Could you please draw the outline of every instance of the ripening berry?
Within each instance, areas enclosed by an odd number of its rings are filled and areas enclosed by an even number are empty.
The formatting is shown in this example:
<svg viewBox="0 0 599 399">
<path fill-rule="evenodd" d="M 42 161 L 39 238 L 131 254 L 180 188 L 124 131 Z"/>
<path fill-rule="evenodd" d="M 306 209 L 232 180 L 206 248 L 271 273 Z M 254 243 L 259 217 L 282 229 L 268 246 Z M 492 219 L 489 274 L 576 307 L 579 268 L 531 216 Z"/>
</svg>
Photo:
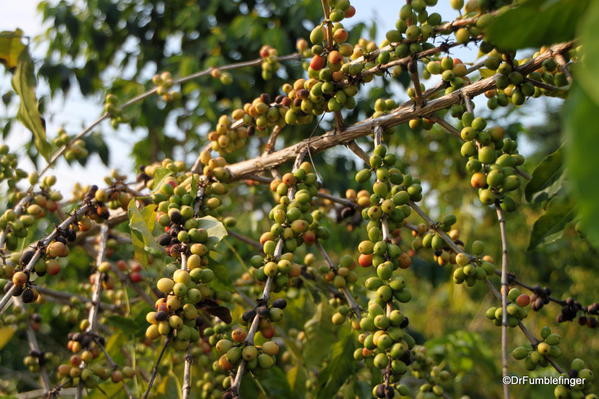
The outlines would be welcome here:
<svg viewBox="0 0 599 399">
<path fill-rule="evenodd" d="M 175 283 L 174 281 L 168 278 L 161 278 L 157 283 L 157 287 L 159 291 L 166 294 L 170 292 L 171 292 Z"/>
<path fill-rule="evenodd" d="M 529 295 L 525 294 L 522 294 L 517 297 L 516 302 L 519 306 L 524 307 L 528 306 L 530 303 L 530 299 Z"/>
</svg>

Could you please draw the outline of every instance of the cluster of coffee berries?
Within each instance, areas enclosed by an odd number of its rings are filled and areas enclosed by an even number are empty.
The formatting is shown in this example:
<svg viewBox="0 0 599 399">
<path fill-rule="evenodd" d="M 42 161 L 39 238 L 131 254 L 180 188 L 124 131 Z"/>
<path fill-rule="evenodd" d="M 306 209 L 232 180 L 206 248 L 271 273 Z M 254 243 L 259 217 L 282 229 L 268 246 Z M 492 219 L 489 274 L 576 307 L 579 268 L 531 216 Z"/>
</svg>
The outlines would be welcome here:
<svg viewBox="0 0 599 399">
<path fill-rule="evenodd" d="M 371 117 L 376 118 L 388 113 L 394 109 L 398 106 L 397 102 L 392 99 L 386 99 L 380 98 L 375 101 L 374 106 L 375 111 Z"/>
<path fill-rule="evenodd" d="M 399 389 L 397 385 L 402 375 L 406 373 L 413 359 L 411 349 L 416 345 L 413 337 L 405 330 L 409 323 L 408 319 L 399 309 L 399 303 L 409 302 L 412 293 L 407 289 L 405 279 L 397 273 L 397 270 L 409 267 L 411 259 L 391 238 L 390 232 L 400 225 L 410 214 L 409 202 L 421 200 L 421 186 L 410 175 L 402 173 L 396 166 L 397 157 L 393 154 L 388 154 L 385 146 L 377 143 L 370 160 L 370 169 L 361 170 L 356 175 L 356 180 L 361 183 L 367 181 L 374 171 L 377 178 L 372 188 L 373 192 L 370 198 L 370 207 L 363 209 L 362 213 L 364 218 L 369 220 L 367 227 L 369 239 L 361 242 L 358 248 L 360 253 L 358 261 L 362 267 L 375 266 L 377 275 L 367 279 L 365 285 L 368 290 L 374 292 L 366 313 L 362 315 L 359 325 L 361 332 L 359 340 L 363 347 L 354 352 L 354 357 L 358 360 L 365 359 L 375 367 L 385 371 L 385 383 L 373 387 L 373 396 L 381 398 L 393 398 Z"/>
<path fill-rule="evenodd" d="M 163 336 L 171 335 L 175 338 L 174 345 L 176 349 L 186 349 L 189 343 L 198 340 L 200 336 L 197 326 L 198 318 L 202 300 L 205 296 L 202 288 L 213 279 L 214 275 L 211 269 L 203 268 L 198 265 L 194 264 L 190 271 L 179 269 L 175 270 L 171 278 L 163 277 L 155 284 L 158 290 L 164 297 L 158 299 L 155 304 L 155 310 L 147 314 L 146 319 L 150 325 L 146 331 L 146 337 L 153 340 Z"/>
<path fill-rule="evenodd" d="M 210 72 L 211 76 L 215 79 L 219 79 L 220 82 L 224 85 L 228 85 L 232 84 L 233 80 L 233 79 L 232 75 L 228 72 L 224 72 L 217 68 L 213 68 Z"/>
<path fill-rule="evenodd" d="M 554 395 L 555 399 L 595 399 L 599 398 L 597 394 L 591 392 L 594 376 L 592 371 L 583 360 L 579 358 L 576 358 L 571 361 L 570 370 L 567 377 L 572 378 L 581 378 L 580 382 L 570 385 L 557 385 L 554 389 Z"/>
<path fill-rule="evenodd" d="M 596 328 L 598 324 L 595 316 L 599 316 L 599 303 L 594 303 L 585 307 L 581 304 L 570 297 L 565 300 L 561 310 L 555 320 L 559 323 L 573 320 L 580 314 L 578 321 L 581 326 L 587 326 L 591 328 Z"/>
<path fill-rule="evenodd" d="M 269 105 L 261 101 L 254 101 L 253 105 L 245 108 L 247 110 L 239 109 L 233 111 L 232 116 L 222 115 L 219 119 L 215 130 L 208 133 L 208 139 L 212 142 L 211 149 L 222 154 L 228 154 L 244 147 L 248 137 L 254 134 L 255 130 L 254 126 L 246 127 L 236 122 L 243 119 L 251 119 L 249 112 L 253 112 L 257 117 L 261 116 L 265 109 L 270 110 Z M 264 113 L 264 121 L 268 121 L 269 117 L 268 113 Z M 279 119 L 278 111 L 275 115 L 271 115 L 270 118 L 274 116 Z M 276 107 L 271 109 L 276 111 Z M 252 106 L 257 104 L 257 107 Z"/>
<path fill-rule="evenodd" d="M 422 399 L 446 397 L 444 386 L 451 382 L 452 376 L 451 372 L 435 362 L 433 358 L 427 353 L 427 349 L 423 346 L 418 345 L 414 347 L 412 351 L 413 355 L 413 360 L 409 367 L 412 375 L 417 378 L 426 381 L 419 388 L 416 399 Z"/>
<path fill-rule="evenodd" d="M 545 367 L 549 365 L 547 358 L 552 358 L 561 357 L 562 352 L 559 346 L 561 338 L 558 334 L 553 334 L 548 326 L 541 329 L 541 340 L 534 346 L 529 344 L 517 347 L 512 352 L 512 356 L 517 360 L 524 360 L 524 364 L 527 370 L 533 371 L 538 367 Z"/>
<path fill-rule="evenodd" d="M 30 227 L 38 220 L 50 213 L 55 212 L 58 208 L 58 203 L 62 198 L 62 193 L 51 189 L 56 182 L 56 176 L 47 176 L 42 179 L 39 191 L 28 197 L 26 201 L 20 205 L 20 210 L 8 208 L 0 217 L 0 229 L 6 232 L 5 243 L 8 250 L 15 250 L 19 244 L 19 240 L 27 236 Z M 37 174 L 31 173 L 29 180 L 32 185 L 38 182 Z M 21 192 L 20 195 L 25 195 Z"/>
<path fill-rule="evenodd" d="M 68 146 L 68 149 L 65 151 L 64 156 L 67 161 L 82 160 L 88 157 L 89 153 L 85 145 L 85 141 L 82 139 L 78 139 L 74 140 L 73 136 L 69 135 L 63 127 L 57 131 L 57 136 L 52 140 L 53 144 L 59 147 Z M 113 121 L 117 121 L 121 117 L 117 116 L 116 104 L 110 104 L 110 109 L 112 113 L 109 113 L 113 119 Z M 107 102 L 105 106 L 105 110 L 109 107 L 109 103 Z M 106 101 L 108 101 L 108 97 L 113 95 L 108 95 Z"/>
<path fill-rule="evenodd" d="M 268 45 L 263 45 L 260 50 L 260 56 L 262 59 L 261 68 L 262 70 L 261 75 L 264 80 L 268 80 L 272 79 L 274 75 L 280 67 L 280 63 L 278 61 L 278 53 L 276 49 Z"/>
<path fill-rule="evenodd" d="M 247 333 L 242 327 L 232 330 L 230 338 L 224 338 L 219 340 L 215 345 L 216 353 L 220 356 L 218 361 L 220 368 L 224 371 L 229 371 L 238 364 L 243 359 L 250 370 L 256 369 L 258 367 L 265 369 L 271 368 L 275 364 L 275 360 L 274 356 L 278 354 L 280 349 L 278 344 L 273 341 L 266 341 L 259 345 L 255 345 L 246 341 Z M 226 383 L 230 384 L 230 377 L 228 381 L 224 381 L 224 388 L 229 388 Z"/>
<path fill-rule="evenodd" d="M 48 368 L 52 367 L 55 362 L 56 364 L 57 358 L 53 353 L 49 352 L 43 352 L 35 350 L 31 350 L 25 358 L 24 356 L 23 363 L 27 368 L 30 372 L 34 373 L 39 372 L 42 366 Z"/>
<path fill-rule="evenodd" d="M 92 333 L 84 332 L 79 333 L 69 333 L 67 347 L 69 351 L 73 353 L 70 358 L 68 363 L 64 363 L 58 366 L 57 371 L 57 376 L 64 387 L 77 386 L 81 384 L 86 387 L 91 388 L 97 387 L 100 383 L 111 381 L 114 383 L 119 383 L 125 379 L 132 378 L 135 374 L 135 370 L 130 367 L 124 367 L 121 369 L 112 369 L 103 364 L 99 361 L 95 361 L 102 353 L 101 347 L 105 344 L 103 338 Z"/>
<path fill-rule="evenodd" d="M 166 71 L 152 76 L 152 82 L 156 87 L 156 93 L 166 102 L 175 101 L 181 98 L 181 93 L 178 91 L 173 89 L 174 81 L 170 72 Z"/>
<path fill-rule="evenodd" d="M 486 205 L 491 205 L 499 201 L 503 210 L 512 212 L 516 206 L 516 202 L 507 194 L 519 188 L 521 183 L 516 168 L 524 163 L 524 158 L 517 151 L 517 142 L 509 138 L 504 138 L 505 133 L 503 128 L 497 127 L 486 129 L 487 123 L 483 117 L 475 117 L 471 112 L 464 112 L 461 117 L 462 128 L 460 135 L 464 142 L 461 148 L 462 157 L 469 158 L 465 168 L 471 175 L 471 187 L 478 189 L 478 195 L 481 202 Z"/>
<path fill-rule="evenodd" d="M 467 68 L 465 64 L 463 64 L 461 60 L 448 56 L 443 57 L 437 57 L 431 60 L 427 63 L 423 73 L 424 77 L 432 75 L 440 75 L 442 80 L 448 84 L 445 90 L 446 94 L 447 94 L 462 87 L 468 83 L 466 76 L 467 72 Z"/>
<path fill-rule="evenodd" d="M 16 183 L 20 180 L 27 176 L 27 173 L 21 169 L 17 168 L 17 156 L 13 153 L 11 153 L 8 145 L 4 144 L 0 144 L 0 182 L 6 181 L 9 187 L 15 187 Z"/>
<path fill-rule="evenodd" d="M 422 197 L 422 188 L 419 181 L 408 174 L 404 174 L 397 166 L 399 165 L 397 157 L 393 154 L 387 154 L 385 146 L 377 144 L 370 159 L 370 168 L 359 170 L 355 176 L 357 183 L 363 183 L 369 180 L 374 172 L 377 179 L 372 188 L 369 205 L 362 210 L 362 217 L 367 221 L 368 240 L 362 241 L 358 248 L 360 255 L 358 259 L 359 265 L 363 267 L 376 266 L 378 275 L 387 280 L 394 269 L 410 267 L 411 260 L 407 254 L 402 251 L 398 245 L 386 238 L 380 221 L 385 220 L 389 233 L 397 230 L 411 213 L 411 209 L 408 205 L 410 201 L 419 201 Z"/>
<path fill-rule="evenodd" d="M 560 70 L 557 63 L 554 58 L 549 58 L 542 63 L 542 67 L 530 73 L 527 78 L 542 82 L 559 87 L 563 87 L 568 85 L 568 81 L 564 72 Z M 535 96 L 543 94 L 552 94 L 551 91 L 544 88 L 535 87 Z M 541 53 L 537 53 L 535 56 L 539 55 Z"/>
<path fill-rule="evenodd" d="M 477 281 L 481 281 L 493 275 L 494 275 L 495 269 L 493 265 L 493 259 L 487 256 L 483 256 L 484 250 L 484 244 L 480 241 L 474 241 L 471 246 L 471 254 L 480 258 L 473 258 L 469 255 L 465 253 L 460 253 L 456 255 L 455 259 L 457 267 L 455 268 L 452 276 L 454 283 L 461 284 L 465 282 L 467 286 L 471 287 L 475 285 Z"/>
<path fill-rule="evenodd" d="M 513 288 L 509 290 L 507 298 L 508 300 L 508 304 L 506 308 L 507 314 L 507 325 L 510 327 L 514 327 L 518 326 L 519 322 L 527 317 L 527 307 L 530 303 L 530 298 L 527 294 L 523 294 L 518 288 Z M 491 307 L 485 313 L 487 318 L 493 321 L 496 326 L 502 326 L 503 310 L 501 306 L 497 307 Z"/>
<path fill-rule="evenodd" d="M 118 98 L 113 94 L 109 93 L 105 96 L 104 111 L 108 116 L 111 120 L 111 124 L 113 128 L 117 128 L 120 124 L 126 121 L 121 108 L 119 106 L 119 102 Z"/>
</svg>

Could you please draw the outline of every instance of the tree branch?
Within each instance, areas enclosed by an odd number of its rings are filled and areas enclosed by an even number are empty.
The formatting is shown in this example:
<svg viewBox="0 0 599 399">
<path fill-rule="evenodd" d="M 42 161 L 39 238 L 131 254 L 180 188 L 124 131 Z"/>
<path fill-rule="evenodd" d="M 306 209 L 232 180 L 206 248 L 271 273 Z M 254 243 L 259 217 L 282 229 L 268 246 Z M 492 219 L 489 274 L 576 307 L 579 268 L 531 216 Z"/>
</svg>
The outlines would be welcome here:
<svg viewBox="0 0 599 399">
<path fill-rule="evenodd" d="M 330 131 L 320 136 L 312 137 L 263 157 L 246 160 L 229 165 L 228 169 L 233 179 L 239 179 L 249 174 L 254 174 L 277 166 L 292 160 L 302 148 L 310 147 L 311 153 L 318 153 L 338 145 L 346 144 L 357 138 L 371 134 L 375 126 L 380 126 L 384 128 L 389 128 L 406 122 L 413 118 L 426 116 L 455 104 L 462 102 L 464 94 L 471 97 L 481 94 L 488 90 L 495 88 L 495 77 L 490 77 L 470 84 L 460 89 L 436 99 L 428 101 L 427 104 L 418 109 L 414 109 L 410 102 L 404 103 L 393 112 L 376 118 L 371 118 L 348 127 L 342 132 L 336 135 L 334 131 Z M 552 58 L 550 52 L 544 52 L 516 69 L 525 74 L 538 68 L 545 59 Z M 554 46 L 552 51 L 557 52 L 565 51 L 572 47 L 572 41 Z"/>
<path fill-rule="evenodd" d="M 501 300 L 502 316 L 501 339 L 502 361 L 502 373 L 503 377 L 508 376 L 508 329 L 507 298 L 509 286 L 508 279 L 509 256 L 507 235 L 505 217 L 499 203 L 496 203 L 495 205 L 500 231 L 502 251 L 501 282 Z M 508 399 L 510 397 L 508 384 L 503 384 L 504 399 Z"/>
</svg>

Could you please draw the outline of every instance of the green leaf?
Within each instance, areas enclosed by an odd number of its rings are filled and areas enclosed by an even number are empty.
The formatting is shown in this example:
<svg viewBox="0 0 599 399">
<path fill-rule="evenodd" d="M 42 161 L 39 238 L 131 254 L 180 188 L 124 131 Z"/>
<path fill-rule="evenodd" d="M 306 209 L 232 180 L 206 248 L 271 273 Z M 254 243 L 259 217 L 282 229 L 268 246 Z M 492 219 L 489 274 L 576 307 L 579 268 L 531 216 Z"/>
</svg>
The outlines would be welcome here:
<svg viewBox="0 0 599 399">
<path fill-rule="evenodd" d="M 156 241 L 152 233 L 154 229 L 156 215 L 155 211 L 156 205 L 152 204 L 145 206 L 141 211 L 137 206 L 135 200 L 131 200 L 128 206 L 129 225 L 131 229 L 132 235 L 131 234 L 133 245 L 137 248 L 149 252 L 155 255 L 163 254 L 163 251 Z"/>
<path fill-rule="evenodd" d="M 336 334 L 337 328 L 331 323 L 331 318 L 333 314 L 333 310 L 327 301 L 322 301 L 317 306 L 314 315 L 305 325 L 306 343 L 304 347 L 304 361 L 309 365 L 319 366 L 328 355 L 327 351 L 323 351 L 322 348 L 329 348 L 337 339 Z"/>
<path fill-rule="evenodd" d="M 528 249 L 530 251 L 539 245 L 552 242 L 560 238 L 563 230 L 568 223 L 573 220 L 575 213 L 575 209 L 573 201 L 569 197 L 562 195 L 556 195 L 547 205 L 545 213 L 534 223 L 530 238 Z"/>
<path fill-rule="evenodd" d="M 41 117 L 38 107 L 38 103 L 35 92 L 36 86 L 36 81 L 33 67 L 33 63 L 28 51 L 24 49 L 19 56 L 17 66 L 12 81 L 13 88 L 20 98 L 19 108 L 17 114 L 17 119 L 32 132 L 34 139 L 34 144 L 41 155 L 48 161 L 52 152 L 52 147 L 46 138 L 45 123 Z"/>
<path fill-rule="evenodd" d="M 306 388 L 305 384 L 307 379 L 305 368 L 298 365 L 291 368 L 287 371 L 287 379 L 288 383 L 291 388 L 296 394 L 296 396 L 302 397 L 306 397 Z"/>
<path fill-rule="evenodd" d="M 278 367 L 272 367 L 272 368 L 261 373 L 258 376 L 259 381 L 267 393 L 269 398 L 287 398 L 291 399 L 298 398 L 297 392 L 292 390 L 287 380 L 285 372 Z"/>
<path fill-rule="evenodd" d="M 20 28 L 13 31 L 4 31 L 0 32 L 0 62 L 8 69 L 14 68 L 17 64 L 18 59 L 21 53 L 26 47 L 22 42 L 23 32 Z"/>
<path fill-rule="evenodd" d="M 526 186 L 525 191 L 525 197 L 529 202 L 534 194 L 548 187 L 556 181 L 561 176 L 563 169 L 563 149 L 560 147 L 559 149 L 552 153 L 542 160 L 532 173 L 532 177 Z"/>
<path fill-rule="evenodd" d="M 10 341 L 14 334 L 16 330 L 17 329 L 13 326 L 6 326 L 0 328 L 0 349 L 1 349 Z"/>
<path fill-rule="evenodd" d="M 486 39 L 503 50 L 514 50 L 531 47 L 538 47 L 571 40 L 575 37 L 579 19 L 583 16 L 588 5 L 589 0 L 530 0 L 516 7 L 510 8 L 493 18 L 485 28 Z"/>
<path fill-rule="evenodd" d="M 158 192 L 161 188 L 164 183 L 164 179 L 167 177 L 172 175 L 173 173 L 170 169 L 166 168 L 158 168 L 155 172 L 153 178 L 153 190 L 154 192 Z"/>
<path fill-rule="evenodd" d="M 581 57 L 581 61 L 577 66 L 578 77 L 581 83 L 581 87 L 585 90 L 588 95 L 592 97 L 595 103 L 599 105 L 599 81 L 597 77 L 599 74 L 599 43 L 597 31 L 597 26 L 599 26 L 599 2 L 593 1 L 589 7 L 580 25 L 579 32 L 581 47 L 585 57 Z"/>
<path fill-rule="evenodd" d="M 345 327 L 340 330 L 338 340 L 327 351 L 331 357 L 327 366 L 319 375 L 320 388 L 317 392 L 316 399 L 328 399 L 333 398 L 345 381 L 353 375 L 353 366 L 355 363 L 353 357 L 353 353 L 355 346 L 355 337 L 349 327 Z"/>
<path fill-rule="evenodd" d="M 228 234 L 226 229 L 224 225 L 217 219 L 211 216 L 206 216 L 199 219 L 199 228 L 202 228 L 206 230 L 208 234 L 208 239 L 211 244 L 219 242 Z"/>
<path fill-rule="evenodd" d="M 133 319 L 129 317 L 124 317 L 116 315 L 110 316 L 107 319 L 108 324 L 112 325 L 118 330 L 124 333 L 129 336 L 142 337 L 144 336 L 147 325 L 144 314 L 140 313 L 143 317 L 140 323 L 139 317 Z"/>
<path fill-rule="evenodd" d="M 566 153 L 566 173 L 570 180 L 573 192 L 576 199 L 582 229 L 593 244 L 599 246 L 599 184 L 597 184 L 597 172 L 599 168 L 599 158 L 596 153 L 599 146 L 599 136 L 596 129 L 596 118 L 599 113 L 599 105 L 593 102 L 589 96 L 579 87 L 575 85 L 565 105 Z"/>
</svg>

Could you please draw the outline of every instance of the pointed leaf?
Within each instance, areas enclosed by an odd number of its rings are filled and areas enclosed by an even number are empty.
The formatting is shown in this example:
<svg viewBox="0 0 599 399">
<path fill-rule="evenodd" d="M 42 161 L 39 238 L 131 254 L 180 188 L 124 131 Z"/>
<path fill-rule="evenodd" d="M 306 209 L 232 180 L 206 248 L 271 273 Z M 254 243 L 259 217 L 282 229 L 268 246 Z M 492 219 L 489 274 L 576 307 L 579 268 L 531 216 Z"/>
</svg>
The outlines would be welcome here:
<svg viewBox="0 0 599 399">
<path fill-rule="evenodd" d="M 589 2 L 588 0 L 529 0 L 515 7 L 508 9 L 492 19 L 485 28 L 486 40 L 504 50 L 513 50 L 554 44 L 574 39 L 579 20 L 584 14 Z"/>
<path fill-rule="evenodd" d="M 526 200 L 529 202 L 534 194 L 548 187 L 558 179 L 562 173 L 563 169 L 563 150 L 560 146 L 560 148 L 546 157 L 535 169 L 532 174 L 532 177 L 526 186 L 525 191 Z"/>
<path fill-rule="evenodd" d="M 14 334 L 16 330 L 17 329 L 13 326 L 6 326 L 0 328 L 0 349 L 1 349 L 10 341 Z"/>
<path fill-rule="evenodd" d="M 156 241 L 152 233 L 154 229 L 156 215 L 155 214 L 156 205 L 152 204 L 145 206 L 141 211 L 137 206 L 135 200 L 131 200 L 128 207 L 129 225 L 131 229 L 132 235 L 131 235 L 134 246 L 155 255 L 160 255 L 163 251 Z"/>
<path fill-rule="evenodd" d="M 213 243 L 219 242 L 228 234 L 226 229 L 224 225 L 217 219 L 211 216 L 206 216 L 199 219 L 199 228 L 203 228 L 207 231 L 209 240 Z"/>
<path fill-rule="evenodd" d="M 17 119 L 32 132 L 34 139 L 34 144 L 41 155 L 47 160 L 49 160 L 52 152 L 52 147 L 46 137 L 45 124 L 39 112 L 38 103 L 35 92 L 36 88 L 36 82 L 32 60 L 27 50 L 23 50 L 20 54 L 15 72 L 12 81 L 13 88 L 20 98 L 19 108 L 17 114 Z"/>
<path fill-rule="evenodd" d="M 569 198 L 561 195 L 555 197 L 547 204 L 547 208 L 544 214 L 534 223 L 530 239 L 528 250 L 531 250 L 543 243 L 548 243 L 559 239 L 563 230 L 568 223 L 573 220 L 575 213 L 574 202 Z"/>
<path fill-rule="evenodd" d="M 13 31 L 4 31 L 0 32 L 0 63 L 4 64 L 7 69 L 13 69 L 17 64 L 18 59 L 21 53 L 26 47 L 22 42 L 23 32 L 20 28 Z"/>
<path fill-rule="evenodd" d="M 577 204 L 582 228 L 591 242 L 599 248 L 599 184 L 597 184 L 597 172 L 599 168 L 599 158 L 596 153 L 599 146 L 599 136 L 596 130 L 596 118 L 599 113 L 599 105 L 593 102 L 591 98 L 579 87 L 575 87 L 566 104 L 565 124 L 567 141 L 566 151 L 566 170 L 569 177 Z"/>
<path fill-rule="evenodd" d="M 597 40 L 597 26 L 599 26 L 599 2 L 593 1 L 587 10 L 586 14 L 580 25 L 579 34 L 584 55 L 581 59 L 581 61 L 577 66 L 578 77 L 581 83 L 581 88 L 593 99 L 596 104 L 599 104 L 599 81 L 597 77 L 599 74 L 599 40 Z"/>
<path fill-rule="evenodd" d="M 328 399 L 333 398 L 340 388 L 353 374 L 353 366 L 355 363 L 353 357 L 353 353 L 355 346 L 355 338 L 350 328 L 345 327 L 340 330 L 338 339 L 330 348 L 329 352 L 330 356 L 330 360 L 327 366 L 319 375 L 320 388 L 317 393 L 316 399 Z"/>
</svg>

